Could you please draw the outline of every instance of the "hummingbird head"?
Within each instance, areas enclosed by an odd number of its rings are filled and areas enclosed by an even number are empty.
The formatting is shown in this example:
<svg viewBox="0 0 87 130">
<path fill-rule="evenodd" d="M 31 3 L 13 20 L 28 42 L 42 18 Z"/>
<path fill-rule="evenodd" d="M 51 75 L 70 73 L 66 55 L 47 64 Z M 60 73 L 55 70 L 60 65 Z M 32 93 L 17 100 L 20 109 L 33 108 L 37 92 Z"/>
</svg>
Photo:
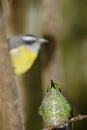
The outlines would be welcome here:
<svg viewBox="0 0 87 130">
<path fill-rule="evenodd" d="M 53 80 L 51 80 L 51 84 L 49 85 L 48 86 L 47 91 L 48 91 L 52 88 L 53 88 L 60 91 L 61 93 L 60 85 L 53 82 Z"/>
</svg>

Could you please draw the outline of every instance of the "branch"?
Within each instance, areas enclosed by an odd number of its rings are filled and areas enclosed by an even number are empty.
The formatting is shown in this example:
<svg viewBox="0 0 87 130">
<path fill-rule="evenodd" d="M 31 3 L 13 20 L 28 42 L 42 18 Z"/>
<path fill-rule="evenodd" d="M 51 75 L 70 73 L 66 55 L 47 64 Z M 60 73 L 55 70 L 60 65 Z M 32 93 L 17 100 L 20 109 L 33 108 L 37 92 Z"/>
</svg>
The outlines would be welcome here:
<svg viewBox="0 0 87 130">
<path fill-rule="evenodd" d="M 24 130 L 22 114 L 20 107 L 18 91 L 16 87 L 15 81 L 13 76 L 11 63 L 9 55 L 9 51 L 7 42 L 6 31 L 6 26 L 9 13 L 9 4 L 8 0 L 1 0 L 0 3 L 1 8 L 0 17 L 0 125 L 1 123 L 0 128 L 0 130 Z"/>
<path fill-rule="evenodd" d="M 75 117 L 74 117 L 67 121 L 61 123 L 61 124 L 53 126 L 49 126 L 43 129 L 44 130 L 52 130 L 56 128 L 58 128 L 62 126 L 65 126 L 67 124 L 81 120 L 86 119 L 87 117 L 87 115 L 79 115 Z"/>
</svg>

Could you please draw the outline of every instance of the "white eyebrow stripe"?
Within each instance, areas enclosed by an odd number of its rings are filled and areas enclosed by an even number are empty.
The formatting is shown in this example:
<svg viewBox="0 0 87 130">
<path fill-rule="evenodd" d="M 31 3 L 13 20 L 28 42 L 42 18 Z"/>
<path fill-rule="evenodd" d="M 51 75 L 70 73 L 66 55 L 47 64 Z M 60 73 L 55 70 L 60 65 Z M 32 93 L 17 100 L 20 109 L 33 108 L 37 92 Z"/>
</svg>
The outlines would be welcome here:
<svg viewBox="0 0 87 130">
<path fill-rule="evenodd" d="M 31 41 L 36 40 L 36 38 L 31 36 L 22 36 L 22 39 L 26 41 Z"/>
</svg>

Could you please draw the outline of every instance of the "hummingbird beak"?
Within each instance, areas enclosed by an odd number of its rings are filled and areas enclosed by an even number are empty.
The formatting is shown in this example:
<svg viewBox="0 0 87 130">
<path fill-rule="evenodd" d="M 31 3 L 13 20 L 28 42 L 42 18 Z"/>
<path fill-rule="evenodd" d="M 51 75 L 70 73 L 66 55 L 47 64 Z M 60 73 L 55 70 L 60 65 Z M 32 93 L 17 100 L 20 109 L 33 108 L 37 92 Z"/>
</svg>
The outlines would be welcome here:
<svg viewBox="0 0 87 130">
<path fill-rule="evenodd" d="M 48 40 L 44 39 L 45 38 L 41 38 L 37 40 L 40 42 L 38 43 L 48 43 Z"/>
<path fill-rule="evenodd" d="M 54 83 L 52 79 L 51 82 L 51 88 L 54 87 Z"/>
</svg>

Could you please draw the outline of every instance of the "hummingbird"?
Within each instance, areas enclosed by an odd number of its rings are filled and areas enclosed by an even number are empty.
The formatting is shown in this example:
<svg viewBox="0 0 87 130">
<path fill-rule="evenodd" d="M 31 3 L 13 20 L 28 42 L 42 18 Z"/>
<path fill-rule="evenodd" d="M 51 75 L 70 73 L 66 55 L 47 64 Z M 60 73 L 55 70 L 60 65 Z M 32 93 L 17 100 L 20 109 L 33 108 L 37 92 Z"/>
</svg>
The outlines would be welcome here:
<svg viewBox="0 0 87 130">
<path fill-rule="evenodd" d="M 68 121 L 72 116 L 72 110 L 71 106 L 68 102 L 66 98 L 62 95 L 60 87 L 60 85 L 53 82 L 53 80 L 51 80 L 51 84 L 49 85 L 48 86 L 46 94 L 39 108 L 39 113 L 42 117 L 44 123 L 46 127 L 54 128 L 51 130 L 72 130 L 72 123 L 66 123 L 61 126 L 57 128 L 54 126 L 59 126 L 61 124 Z"/>
</svg>

